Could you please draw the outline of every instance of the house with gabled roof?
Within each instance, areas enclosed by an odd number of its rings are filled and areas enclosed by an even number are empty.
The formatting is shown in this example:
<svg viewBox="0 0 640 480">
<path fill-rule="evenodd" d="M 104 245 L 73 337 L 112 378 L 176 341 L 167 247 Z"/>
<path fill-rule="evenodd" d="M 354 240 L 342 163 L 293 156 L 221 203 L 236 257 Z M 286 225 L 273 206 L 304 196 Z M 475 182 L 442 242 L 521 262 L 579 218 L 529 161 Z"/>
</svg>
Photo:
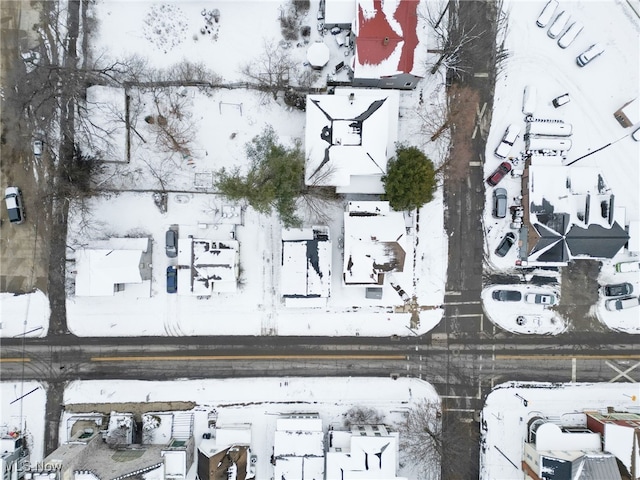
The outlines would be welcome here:
<svg viewBox="0 0 640 480">
<path fill-rule="evenodd" d="M 209 296 L 215 293 L 234 293 L 237 289 L 237 282 L 239 274 L 239 243 L 235 240 L 216 241 L 205 239 L 198 239 L 191 236 L 187 238 L 178 238 L 178 265 L 177 269 L 178 285 L 178 295 Z"/>
<path fill-rule="evenodd" d="M 135 297 L 149 297 L 151 293 L 151 255 L 149 238 L 111 238 L 103 241 L 95 241 L 86 247 L 75 250 L 75 295 L 80 296 L 108 296 L 121 295 Z"/>
<path fill-rule="evenodd" d="M 386 174 L 388 161 L 395 153 L 398 127 L 399 95 L 394 91 L 351 89 L 336 89 L 334 95 L 307 95 L 305 139 L 305 154 L 307 159 L 305 169 L 305 184 L 316 186 L 335 186 L 338 193 L 363 193 L 378 194 L 385 193 L 381 178 Z"/>
<path fill-rule="evenodd" d="M 330 294 L 331 280 L 331 243 L 329 235 L 329 228 L 325 226 L 315 226 L 310 228 L 301 228 L 283 229 L 282 235 L 281 286 L 281 293 L 286 305 L 290 307 L 324 307 Z"/>
<path fill-rule="evenodd" d="M 230 478 L 237 480 L 246 480 L 255 478 L 255 469 L 254 465 L 256 458 L 251 452 L 251 424 L 230 424 L 216 426 L 213 438 L 207 438 L 202 440 L 198 448 L 198 479 L 203 480 L 226 480 Z"/>
<path fill-rule="evenodd" d="M 601 173 L 596 167 L 563 166 L 559 158 L 540 155 L 530 156 L 522 178 L 523 186 L 524 226 L 520 233 L 520 261 L 530 265 L 548 265 L 561 266 L 576 258 L 592 258 L 611 259 L 629 242 L 629 235 L 624 227 L 626 223 L 624 207 L 615 205 L 615 195 L 607 186 Z"/>
<path fill-rule="evenodd" d="M 394 2 L 385 2 L 381 0 L 357 0 L 354 30 L 356 38 L 355 42 L 354 73 L 353 86 L 401 89 L 414 89 L 419 81 L 425 74 L 426 39 L 420 38 L 426 30 L 423 25 L 424 21 L 419 13 L 420 0 L 398 0 Z"/>
<path fill-rule="evenodd" d="M 344 214 L 344 249 L 343 280 L 345 285 L 373 286 L 385 284 L 385 276 L 395 272 L 404 272 L 409 248 L 405 221 L 403 213 L 392 211 L 388 202 L 349 202 L 347 210 Z"/>
<path fill-rule="evenodd" d="M 399 432 L 394 432 L 384 425 L 352 425 L 350 431 L 332 430 L 328 431 L 328 450 L 326 454 L 326 480 L 352 480 L 365 478 L 369 480 L 404 480 L 396 476 L 399 463 Z"/>
</svg>

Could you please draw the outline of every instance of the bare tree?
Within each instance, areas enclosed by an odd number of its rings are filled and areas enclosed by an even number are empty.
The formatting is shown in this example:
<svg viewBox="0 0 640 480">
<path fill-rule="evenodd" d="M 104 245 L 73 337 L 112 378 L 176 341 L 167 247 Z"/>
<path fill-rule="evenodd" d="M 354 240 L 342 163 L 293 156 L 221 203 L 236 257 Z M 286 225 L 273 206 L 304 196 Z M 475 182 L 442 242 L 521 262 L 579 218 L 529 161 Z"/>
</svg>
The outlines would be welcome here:
<svg viewBox="0 0 640 480">
<path fill-rule="evenodd" d="M 423 399 L 415 404 L 407 413 L 404 422 L 399 426 L 400 440 L 400 450 L 403 463 L 413 467 L 417 470 L 420 478 L 426 480 L 439 478 L 440 464 L 443 458 L 443 448 L 442 417 L 440 404 L 429 400 Z"/>
<path fill-rule="evenodd" d="M 359 406 L 352 406 L 344 415 L 344 424 L 347 428 L 353 425 L 376 425 L 384 423 L 384 416 L 377 410 L 371 407 Z"/>
<path fill-rule="evenodd" d="M 468 25 L 461 20 L 458 12 L 459 6 L 457 0 L 426 2 L 424 7 L 417 13 L 432 29 L 435 35 L 435 40 L 439 57 L 429 70 L 431 74 L 436 73 L 442 65 L 455 74 L 459 74 L 467 71 L 469 67 L 463 64 L 461 53 L 464 47 L 479 37 L 483 32 L 479 30 L 477 24 Z"/>
<path fill-rule="evenodd" d="M 258 89 L 272 94 L 274 99 L 277 99 L 278 92 L 288 89 L 290 76 L 295 72 L 295 63 L 291 58 L 289 52 L 272 41 L 263 40 L 263 49 L 261 55 L 252 61 L 244 65 L 241 70 L 241 73 L 254 83 Z"/>
</svg>

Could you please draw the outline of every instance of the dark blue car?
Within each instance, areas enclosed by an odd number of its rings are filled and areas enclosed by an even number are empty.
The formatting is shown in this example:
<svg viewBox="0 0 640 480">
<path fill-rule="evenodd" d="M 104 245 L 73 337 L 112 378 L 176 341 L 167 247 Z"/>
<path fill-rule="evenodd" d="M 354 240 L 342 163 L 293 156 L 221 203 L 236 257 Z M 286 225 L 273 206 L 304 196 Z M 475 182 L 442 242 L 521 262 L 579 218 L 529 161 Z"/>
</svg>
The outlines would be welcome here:
<svg viewBox="0 0 640 480">
<path fill-rule="evenodd" d="M 177 293 L 177 271 L 176 267 L 170 266 L 167 269 L 166 274 L 167 286 L 166 284 L 167 293 Z"/>
</svg>

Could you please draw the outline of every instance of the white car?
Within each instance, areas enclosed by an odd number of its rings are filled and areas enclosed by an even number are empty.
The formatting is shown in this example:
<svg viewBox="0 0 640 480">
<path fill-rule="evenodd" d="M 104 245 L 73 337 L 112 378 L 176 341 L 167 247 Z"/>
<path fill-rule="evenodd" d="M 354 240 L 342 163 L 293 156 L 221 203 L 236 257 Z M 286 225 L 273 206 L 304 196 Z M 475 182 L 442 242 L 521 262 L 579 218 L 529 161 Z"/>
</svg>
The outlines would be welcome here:
<svg viewBox="0 0 640 480">
<path fill-rule="evenodd" d="M 626 262 L 621 262 L 616 264 L 615 267 L 616 272 L 622 273 L 635 272 L 640 271 L 640 261 L 628 261 Z"/>
<path fill-rule="evenodd" d="M 500 144 L 498 146 L 495 151 L 495 155 L 500 158 L 506 158 L 511 150 L 520 133 L 520 127 L 515 124 L 509 125 L 504 134 Z"/>
<path fill-rule="evenodd" d="M 555 296 L 550 294 L 539 294 L 533 293 L 525 295 L 525 302 L 529 303 L 545 305 L 555 305 Z"/>
<path fill-rule="evenodd" d="M 36 139 L 37 140 L 33 140 L 32 145 L 33 153 L 36 157 L 42 155 L 43 149 L 43 144 L 42 140 Z"/>
</svg>

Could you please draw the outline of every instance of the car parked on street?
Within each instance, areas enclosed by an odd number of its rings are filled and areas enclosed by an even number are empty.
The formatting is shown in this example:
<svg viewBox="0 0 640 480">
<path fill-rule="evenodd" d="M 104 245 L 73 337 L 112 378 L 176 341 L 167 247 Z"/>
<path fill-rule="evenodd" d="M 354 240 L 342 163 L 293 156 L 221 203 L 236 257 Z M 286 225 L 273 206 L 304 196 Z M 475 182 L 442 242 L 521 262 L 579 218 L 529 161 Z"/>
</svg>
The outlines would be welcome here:
<svg viewBox="0 0 640 480">
<path fill-rule="evenodd" d="M 576 62 L 580 67 L 584 67 L 593 60 L 604 52 L 604 47 L 597 43 L 592 45 L 585 51 L 576 58 Z"/>
<path fill-rule="evenodd" d="M 165 238 L 166 248 L 165 246 L 166 255 L 170 258 L 175 258 L 177 255 L 177 245 L 178 235 L 176 231 L 172 229 L 166 230 Z"/>
<path fill-rule="evenodd" d="M 491 186 L 496 186 L 504 177 L 507 174 L 512 170 L 512 165 L 508 162 L 502 162 L 494 172 L 487 178 L 486 182 Z"/>
<path fill-rule="evenodd" d="M 614 297 L 627 296 L 633 293 L 633 287 L 630 283 L 626 282 L 624 283 L 609 285 L 604 285 L 604 295 L 608 297 Z"/>
<path fill-rule="evenodd" d="M 512 232 L 508 232 L 502 240 L 496 249 L 495 254 L 500 257 L 504 257 L 508 252 L 516 241 L 516 237 Z"/>
<path fill-rule="evenodd" d="M 561 11 L 552 23 L 547 32 L 548 36 L 553 39 L 557 38 L 562 32 L 565 28 L 569 20 L 569 14 L 565 11 Z"/>
<path fill-rule="evenodd" d="M 492 298 L 497 301 L 511 302 L 512 301 L 521 301 L 522 295 L 520 291 L 514 290 L 494 290 L 492 293 Z"/>
<path fill-rule="evenodd" d="M 168 266 L 166 272 L 166 289 L 167 293 L 177 293 L 177 268 L 173 266 Z"/>
<path fill-rule="evenodd" d="M 33 140 L 32 145 L 33 154 L 37 157 L 41 156 L 43 152 L 43 141 L 38 139 L 34 139 L 36 140 Z"/>
<path fill-rule="evenodd" d="M 537 25 L 542 28 L 546 27 L 551 19 L 552 19 L 558 5 L 558 0 L 550 0 L 545 6 L 541 12 L 536 22 Z"/>
<path fill-rule="evenodd" d="M 539 294 L 534 293 L 525 295 L 525 302 L 529 303 L 547 305 L 554 305 L 556 300 L 554 295 L 548 294 Z"/>
<path fill-rule="evenodd" d="M 23 223 L 25 218 L 23 206 L 21 190 L 18 187 L 10 186 L 5 189 L 5 202 L 10 223 L 17 224 Z"/>
<path fill-rule="evenodd" d="M 510 124 L 506 130 L 502 138 L 500 143 L 496 149 L 494 153 L 499 158 L 506 158 L 511 150 L 514 144 L 519 136 L 521 130 L 519 126 L 515 124 Z"/>
<path fill-rule="evenodd" d="M 629 297 L 625 297 L 610 299 L 605 302 L 605 306 L 607 310 L 614 311 L 626 309 L 639 306 L 640 305 L 640 301 L 639 297 L 627 296 Z"/>
</svg>

